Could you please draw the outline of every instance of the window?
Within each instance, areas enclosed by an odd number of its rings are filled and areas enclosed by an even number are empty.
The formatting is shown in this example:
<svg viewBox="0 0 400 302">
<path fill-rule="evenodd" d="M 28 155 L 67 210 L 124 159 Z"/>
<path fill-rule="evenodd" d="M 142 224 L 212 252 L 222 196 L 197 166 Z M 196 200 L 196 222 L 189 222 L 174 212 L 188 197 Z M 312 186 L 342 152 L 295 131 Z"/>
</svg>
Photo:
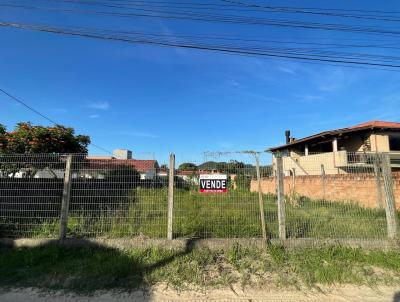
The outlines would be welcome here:
<svg viewBox="0 0 400 302">
<path fill-rule="evenodd" d="M 400 136 L 394 136 L 390 135 L 389 137 L 389 141 L 390 151 L 400 151 Z"/>
</svg>

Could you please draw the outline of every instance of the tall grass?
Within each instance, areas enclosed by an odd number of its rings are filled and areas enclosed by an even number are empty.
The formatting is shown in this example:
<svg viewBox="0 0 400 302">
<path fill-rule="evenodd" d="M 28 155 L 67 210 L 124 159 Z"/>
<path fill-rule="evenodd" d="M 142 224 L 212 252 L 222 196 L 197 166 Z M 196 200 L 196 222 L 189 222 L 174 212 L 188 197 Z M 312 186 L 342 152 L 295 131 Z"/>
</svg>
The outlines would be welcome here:
<svg viewBox="0 0 400 302">
<path fill-rule="evenodd" d="M 252 238 L 261 236 L 260 217 L 257 193 L 239 190 L 231 191 L 225 194 L 204 194 L 192 191 L 176 190 L 174 201 L 174 221 L 173 228 L 175 237 L 184 237 L 229 238 L 233 237 Z M 141 235 L 158 238 L 165 238 L 167 231 L 167 197 L 168 193 L 166 189 L 136 189 L 134 193 L 135 198 L 128 199 L 128 203 L 117 209 L 108 210 L 104 208 L 93 211 L 82 209 L 70 212 L 68 223 L 68 236 L 75 237 L 110 237 L 115 238 Z M 292 238 L 384 238 L 386 234 L 386 222 L 384 209 L 367 209 L 350 203 L 330 202 L 299 198 L 295 204 L 286 203 L 286 219 L 287 237 Z M 263 195 L 267 231 L 271 239 L 278 237 L 278 223 L 276 197 L 272 195 Z M 33 233 L 35 237 L 53 237 L 58 235 L 59 222 L 54 220 L 33 226 Z"/>
</svg>

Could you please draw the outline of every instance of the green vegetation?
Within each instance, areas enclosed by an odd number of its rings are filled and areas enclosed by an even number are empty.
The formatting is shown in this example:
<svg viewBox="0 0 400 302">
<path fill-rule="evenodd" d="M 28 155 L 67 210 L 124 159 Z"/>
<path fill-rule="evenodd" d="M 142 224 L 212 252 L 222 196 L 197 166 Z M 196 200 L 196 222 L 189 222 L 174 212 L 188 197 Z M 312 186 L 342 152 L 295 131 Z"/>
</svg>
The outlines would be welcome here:
<svg viewBox="0 0 400 302">
<path fill-rule="evenodd" d="M 193 163 L 187 162 L 188 163 L 183 163 L 179 165 L 178 170 L 193 171 L 197 170 L 197 165 Z"/>
<path fill-rule="evenodd" d="M 0 249 L 0 287 L 36 287 L 44 290 L 53 289 L 61 289 L 78 292 L 92 293 L 96 290 L 112 289 L 119 290 L 133 290 L 139 288 L 148 288 L 154 284 L 165 283 L 176 289 L 222 287 L 238 284 L 244 287 L 279 287 L 302 288 L 335 284 L 352 284 L 372 286 L 398 284 L 400 275 L 400 254 L 396 252 L 366 251 L 335 246 L 329 246 L 311 249 L 287 250 L 279 246 L 271 246 L 265 251 L 254 248 L 247 248 L 237 245 L 226 251 L 213 251 L 205 249 L 178 251 L 158 249 L 133 249 L 124 251 L 102 248 L 66 248 L 51 246 L 28 249 Z"/>
<path fill-rule="evenodd" d="M 195 191 L 177 190 L 175 194 L 174 209 L 174 237 L 243 238 L 261 237 L 261 232 L 257 193 L 251 193 L 247 191 L 233 190 L 226 194 L 202 194 Z M 85 212 L 78 210 L 71 211 L 68 224 L 68 235 L 72 237 L 126 237 L 140 235 L 165 238 L 167 230 L 167 189 L 136 189 L 133 197 L 121 209 L 115 208 L 111 210 L 93 208 Z M 286 203 L 286 217 L 287 237 L 292 238 L 375 238 L 380 239 L 386 237 L 386 222 L 384 210 L 376 209 L 366 209 L 350 203 L 345 204 L 336 202 L 316 201 L 305 198 L 298 198 L 296 203 Z M 278 224 L 276 198 L 272 195 L 263 195 L 268 234 L 272 238 L 278 238 Z M 53 221 L 43 224 L 39 224 L 33 231 L 33 237 L 56 237 L 58 233 L 58 221 Z"/>
<path fill-rule="evenodd" d="M 75 135 L 75 132 L 73 128 L 68 128 L 61 125 L 56 125 L 52 127 L 34 126 L 29 122 L 25 122 L 23 123 L 18 123 L 13 131 L 7 132 L 4 125 L 0 124 L 0 153 L 62 153 L 87 153 L 87 147 L 90 143 L 90 139 L 89 136 L 79 135 Z"/>
</svg>

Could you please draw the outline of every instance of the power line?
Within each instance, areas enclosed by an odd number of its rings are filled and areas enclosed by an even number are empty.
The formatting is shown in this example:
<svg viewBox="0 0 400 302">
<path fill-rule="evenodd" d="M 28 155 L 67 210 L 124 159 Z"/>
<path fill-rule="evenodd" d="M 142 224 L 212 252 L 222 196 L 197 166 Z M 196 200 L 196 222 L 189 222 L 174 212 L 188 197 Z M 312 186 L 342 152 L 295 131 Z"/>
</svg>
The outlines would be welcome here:
<svg viewBox="0 0 400 302">
<path fill-rule="evenodd" d="M 47 116 L 43 114 L 34 108 L 23 101 L 19 98 L 18 98 L 1 88 L 0 87 L 0 92 L 1 92 L 7 96 L 11 99 L 17 102 L 25 107 L 29 110 L 40 116 L 53 124 L 58 125 L 60 124 L 56 122 Z M 90 143 L 92 146 L 110 154 L 113 154 L 110 151 L 100 146 L 93 143 Z"/>
<path fill-rule="evenodd" d="M 345 64 L 359 66 L 365 66 L 391 68 L 396 69 L 400 68 L 400 64 L 394 64 L 374 62 L 372 61 L 378 61 L 387 62 L 387 59 L 377 57 L 372 60 L 366 61 L 362 57 L 358 58 L 331 56 L 323 54 L 308 54 L 285 51 L 281 50 L 267 49 L 257 49 L 234 47 L 227 47 L 223 45 L 210 45 L 198 43 L 188 43 L 165 40 L 147 39 L 143 37 L 137 37 L 133 38 L 128 36 L 108 35 L 88 30 L 84 31 L 82 29 L 76 30 L 67 29 L 45 26 L 4 22 L 0 22 L 0 26 L 40 31 L 45 32 L 65 35 L 69 35 L 106 40 L 118 41 L 130 43 L 155 45 L 180 48 L 193 49 L 208 51 L 237 54 L 251 56 L 256 56 L 276 58 L 281 58 L 308 61 Z M 394 57 L 397 61 L 400 58 Z M 359 56 L 363 54 L 355 54 Z"/>
<path fill-rule="evenodd" d="M 379 35 L 394 36 L 400 35 L 400 31 L 389 28 L 383 28 L 367 26 L 353 26 L 344 24 L 326 23 L 311 22 L 288 20 L 281 19 L 259 18 L 252 16 L 222 15 L 207 14 L 190 11 L 175 10 L 171 12 L 167 12 L 162 10 L 158 10 L 142 8 L 134 8 L 131 12 L 107 11 L 101 11 L 86 9 L 57 8 L 51 7 L 43 7 L 30 5 L 0 4 L 0 6 L 19 9 L 38 10 L 54 12 L 86 14 L 115 17 L 135 18 L 137 17 L 182 20 L 208 22 L 236 24 L 239 25 L 257 25 L 283 27 L 302 29 L 307 29 L 337 31 Z"/>
<path fill-rule="evenodd" d="M 312 8 L 290 7 L 277 7 L 266 5 L 261 5 L 250 3 L 246 3 L 241 1 L 227 0 L 221 0 L 228 3 L 239 5 L 246 8 L 258 8 L 264 11 L 282 13 L 308 14 L 336 17 L 350 18 L 359 19 L 371 20 L 384 21 L 391 21 L 396 22 L 400 21 L 399 17 L 391 16 L 370 15 L 365 15 L 345 13 L 340 13 L 344 10 L 336 9 L 332 9 L 328 10 Z"/>
</svg>

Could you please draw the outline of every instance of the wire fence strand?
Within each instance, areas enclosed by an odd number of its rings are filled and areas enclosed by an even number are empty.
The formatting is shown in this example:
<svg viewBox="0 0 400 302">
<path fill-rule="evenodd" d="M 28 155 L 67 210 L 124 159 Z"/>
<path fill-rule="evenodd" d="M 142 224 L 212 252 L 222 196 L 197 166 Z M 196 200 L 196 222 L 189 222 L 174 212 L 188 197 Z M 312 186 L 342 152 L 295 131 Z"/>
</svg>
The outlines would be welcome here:
<svg viewBox="0 0 400 302">
<path fill-rule="evenodd" d="M 398 157 L 389 155 L 390 179 L 383 168 L 385 154 L 371 153 L 351 153 L 339 151 L 330 153 L 310 154 L 288 154 L 282 156 L 284 207 L 284 225 L 286 238 L 346 239 L 365 239 L 380 240 L 388 237 L 388 212 L 387 202 L 394 200 L 396 208 L 400 205 L 400 174 L 396 170 Z M 173 237 L 220 238 L 262 238 L 264 228 L 269 239 L 279 238 L 280 227 L 278 219 L 276 158 L 267 152 L 208 152 L 189 162 L 185 162 L 178 156 L 174 180 Z M 67 229 L 67 238 L 125 238 L 134 237 L 165 238 L 167 234 L 168 200 L 168 167 L 158 165 L 156 160 L 145 160 L 98 158 L 75 154 L 71 166 L 71 182 Z M 1 154 L 0 159 L 0 237 L 19 238 L 57 238 L 60 228 L 60 215 L 67 155 L 47 154 Z M 259 178 L 256 169 L 257 157 L 259 161 Z M 387 185 L 388 179 L 393 183 L 391 187 Z M 203 184 L 210 186 L 202 189 Z M 388 198 L 389 192 L 393 198 Z"/>
</svg>

